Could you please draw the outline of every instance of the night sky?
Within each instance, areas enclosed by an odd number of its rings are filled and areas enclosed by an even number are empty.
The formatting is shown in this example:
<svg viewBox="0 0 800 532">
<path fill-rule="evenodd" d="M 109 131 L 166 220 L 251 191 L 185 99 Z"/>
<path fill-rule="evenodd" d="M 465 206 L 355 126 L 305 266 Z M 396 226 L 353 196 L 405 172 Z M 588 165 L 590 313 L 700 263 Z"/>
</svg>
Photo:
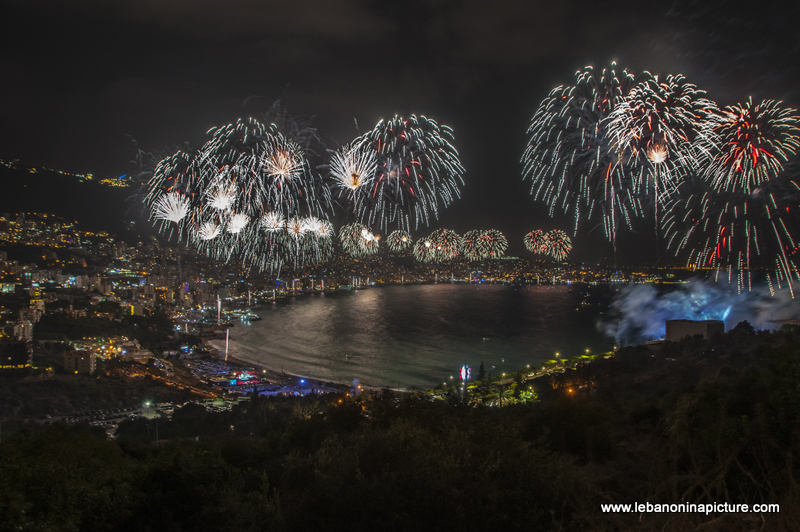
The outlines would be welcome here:
<svg viewBox="0 0 800 532">
<path fill-rule="evenodd" d="M 526 144 L 525 132 L 532 114 L 552 87 L 574 81 L 574 73 L 588 63 L 601 68 L 616 59 L 620 68 L 659 74 L 682 73 L 723 106 L 752 97 L 783 99 L 787 105 L 800 106 L 800 2 L 774 1 L 765 9 L 755 2 L 538 1 L 412 0 L 401 2 L 345 0 L 231 0 L 117 0 L 31 1 L 4 6 L 4 26 L 0 35 L 0 99 L 0 158 L 76 172 L 115 176 L 130 172 L 135 139 L 143 150 L 158 151 L 185 144 L 200 146 L 209 128 L 249 116 L 259 117 L 277 98 L 292 115 L 312 120 L 329 149 L 335 148 L 393 115 L 423 114 L 452 127 L 466 173 L 462 199 L 440 214 L 439 224 L 457 230 L 498 228 L 515 244 L 510 251 L 522 254 L 521 237 L 532 229 L 572 228 L 566 218 L 549 219 L 545 205 L 533 201 L 518 162 Z M 573 259 L 595 260 L 611 255 L 599 229 L 579 234 Z"/>
</svg>

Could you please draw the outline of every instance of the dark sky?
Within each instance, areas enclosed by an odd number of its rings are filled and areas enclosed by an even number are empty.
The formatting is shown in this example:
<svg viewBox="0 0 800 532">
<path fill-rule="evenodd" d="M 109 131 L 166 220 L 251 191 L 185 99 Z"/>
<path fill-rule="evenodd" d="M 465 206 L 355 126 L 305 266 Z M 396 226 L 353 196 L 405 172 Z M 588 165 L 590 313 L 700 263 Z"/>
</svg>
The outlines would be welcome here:
<svg viewBox="0 0 800 532">
<path fill-rule="evenodd" d="M 424 114 L 452 127 L 466 172 L 463 199 L 440 215 L 440 224 L 460 232 L 477 228 L 499 228 L 515 243 L 532 228 L 570 228 L 567 219 L 548 220 L 545 205 L 533 202 L 519 165 L 529 118 L 552 87 L 574 81 L 574 73 L 589 63 L 601 68 L 613 59 L 632 71 L 648 70 L 657 74 L 682 73 L 724 105 L 749 97 L 782 99 L 798 107 L 800 6 L 781 0 L 759 10 L 754 2 L 661 1 L 409 0 L 403 2 L 347 0 L 91 0 L 55 1 L 31 0 L 3 7 L 5 23 L 0 36 L 0 126 L 0 157 L 77 172 L 118 175 L 128 172 L 134 151 L 130 136 L 146 151 L 187 143 L 200 145 L 208 128 L 263 113 L 276 98 L 294 115 L 311 118 L 330 149 L 356 136 L 355 121 L 363 131 L 393 114 Z M 578 235 L 575 258 L 587 261 L 609 255 L 599 230 Z"/>
</svg>

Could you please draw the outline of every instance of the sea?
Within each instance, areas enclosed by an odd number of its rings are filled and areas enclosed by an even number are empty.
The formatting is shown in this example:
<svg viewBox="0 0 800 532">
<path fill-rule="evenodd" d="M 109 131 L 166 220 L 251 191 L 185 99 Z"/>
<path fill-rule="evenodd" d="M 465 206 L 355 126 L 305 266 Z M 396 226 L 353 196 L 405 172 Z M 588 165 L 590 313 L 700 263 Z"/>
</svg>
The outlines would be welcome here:
<svg viewBox="0 0 800 532">
<path fill-rule="evenodd" d="M 482 362 L 487 373 L 496 376 L 542 363 L 547 360 L 608 351 L 612 341 L 597 329 L 597 323 L 608 309 L 616 288 L 611 285 L 523 285 L 472 283 L 440 283 L 375 286 L 349 291 L 301 294 L 255 305 L 252 310 L 263 319 L 249 323 L 237 321 L 230 333 L 229 353 L 233 356 L 278 372 L 338 383 L 357 383 L 370 387 L 410 390 L 428 390 L 457 379 L 462 365 L 470 366 L 474 379 Z"/>
</svg>

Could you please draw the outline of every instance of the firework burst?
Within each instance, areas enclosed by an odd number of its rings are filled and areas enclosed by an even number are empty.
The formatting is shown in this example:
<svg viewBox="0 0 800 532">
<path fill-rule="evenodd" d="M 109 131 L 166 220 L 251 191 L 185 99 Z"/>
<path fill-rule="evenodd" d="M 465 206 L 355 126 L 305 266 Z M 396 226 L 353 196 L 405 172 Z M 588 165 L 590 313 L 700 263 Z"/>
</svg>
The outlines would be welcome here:
<svg viewBox="0 0 800 532">
<path fill-rule="evenodd" d="M 376 166 L 375 174 L 361 178 L 362 173 L 357 173 L 357 180 L 347 173 L 352 164 L 340 164 L 341 158 L 348 162 L 347 157 L 339 156 L 334 162 L 332 173 L 341 186 L 343 176 L 345 183 L 357 182 L 361 184 L 354 188 L 350 186 L 343 188 L 353 194 L 354 208 L 361 222 L 387 230 L 391 226 L 407 231 L 429 225 L 430 221 L 437 218 L 440 207 L 446 207 L 459 197 L 464 171 L 457 152 L 452 144 L 453 136 L 451 129 L 423 116 L 412 115 L 407 118 L 396 116 L 391 120 L 379 122 L 372 131 L 358 138 L 345 149 L 355 151 L 348 158 L 353 161 L 370 161 L 374 158 Z M 346 175 L 341 176 L 343 168 Z"/>
<path fill-rule="evenodd" d="M 201 240 L 206 241 L 212 240 L 217 237 L 220 233 L 220 226 L 213 222 L 204 222 L 198 230 L 198 236 Z"/>
<path fill-rule="evenodd" d="M 264 230 L 271 233 L 281 231 L 286 227 L 286 222 L 280 214 L 276 212 L 270 212 L 263 216 L 261 220 L 261 224 Z"/>
<path fill-rule="evenodd" d="M 459 256 L 460 238 L 456 232 L 448 229 L 437 229 L 426 239 L 431 242 L 435 249 L 435 261 L 440 262 L 453 260 Z"/>
<path fill-rule="evenodd" d="M 404 251 L 410 247 L 413 243 L 411 236 L 406 231 L 396 230 L 389 234 L 387 241 L 387 246 L 392 252 L 399 253 Z"/>
<path fill-rule="evenodd" d="M 547 242 L 546 233 L 541 230 L 534 230 L 525 235 L 523 241 L 526 249 L 534 253 L 541 254 L 547 253 Z"/>
<path fill-rule="evenodd" d="M 527 148 L 523 156 L 524 176 L 531 179 L 533 198 L 543 200 L 549 205 L 551 217 L 557 209 L 573 216 L 575 231 L 582 223 L 601 220 L 607 239 L 614 242 L 619 222 L 630 229 L 632 219 L 641 215 L 638 202 L 632 194 L 633 182 L 621 160 L 619 150 L 608 134 L 608 118 L 635 84 L 635 77 L 626 70 L 619 71 L 615 63 L 599 71 L 590 66 L 576 73 L 576 84 L 554 88 L 539 106 L 527 131 L 530 136 Z"/>
<path fill-rule="evenodd" d="M 713 150 L 715 141 L 711 130 L 712 118 L 718 114 L 716 103 L 704 97 L 705 93 L 680 75 L 667 75 L 662 82 L 656 76 L 649 76 L 634 87 L 607 117 L 607 133 L 627 170 L 633 177 L 633 197 L 650 198 L 654 206 L 666 203 L 686 176 L 696 171 L 698 161 Z"/>
<path fill-rule="evenodd" d="M 556 261 L 564 261 L 572 250 L 572 243 L 570 238 L 567 233 L 561 230 L 553 230 L 546 234 L 546 253 L 552 256 Z"/>
<path fill-rule="evenodd" d="M 715 189 L 727 192 L 742 191 L 749 194 L 762 183 L 776 177 L 783 170 L 784 165 L 800 146 L 800 117 L 795 109 L 780 108 L 781 101 L 766 100 L 754 106 L 751 98 L 743 104 L 726 107 L 718 118 L 714 132 L 719 136 L 720 153 L 714 153 L 714 159 L 710 169 L 711 180 Z"/>
<path fill-rule="evenodd" d="M 188 244 L 218 260 L 241 259 L 246 266 L 255 266 L 263 270 L 278 270 L 284 265 L 301 268 L 306 261 L 315 262 L 329 256 L 331 230 L 329 222 L 317 218 L 330 207 L 330 198 L 312 175 L 301 149 L 297 144 L 284 137 L 274 128 L 251 119 L 209 130 L 210 139 L 193 156 L 181 151 L 159 162 L 150 181 L 146 199 L 154 219 L 166 221 L 164 207 L 171 205 L 170 221 L 174 221 L 178 228 L 178 236 Z M 296 224 L 299 219 L 303 231 L 298 234 Z"/>
<path fill-rule="evenodd" d="M 771 290 L 775 279 L 779 288 L 786 284 L 794 296 L 793 283 L 800 278 L 797 273 L 798 243 L 797 235 L 793 234 L 799 222 L 800 187 L 792 180 L 776 179 L 764 182 L 750 193 L 709 191 L 702 183 L 696 182 L 691 190 L 686 191 L 672 202 L 664 222 L 668 246 L 679 257 L 684 257 L 687 265 L 701 269 L 714 269 L 718 278 L 721 272 L 728 276 L 728 282 L 736 282 L 739 291 L 752 290 L 753 278 L 760 271 L 765 271 Z"/>
<path fill-rule="evenodd" d="M 177 192 L 170 192 L 157 200 L 153 206 L 153 217 L 156 219 L 172 222 L 177 224 L 187 216 L 189 209 L 189 203 L 188 198 Z"/>
<path fill-rule="evenodd" d="M 364 138 L 360 138 L 334 152 L 329 163 L 330 174 L 337 186 L 347 191 L 356 198 L 360 198 L 363 194 L 356 194 L 364 187 L 365 191 L 376 177 L 377 163 L 377 153 Z"/>
<path fill-rule="evenodd" d="M 484 259 L 494 259 L 503 256 L 508 246 L 508 240 L 499 230 L 491 229 L 482 232 L 482 233 L 478 238 L 478 244 Z"/>
<path fill-rule="evenodd" d="M 507 240 L 501 232 L 496 230 L 474 230 L 466 233 L 461 237 L 460 244 L 460 252 L 468 261 L 477 261 L 497 258 L 502 256 L 507 248 L 508 244 Z"/>
<path fill-rule="evenodd" d="M 460 245 L 460 254 L 468 260 L 471 261 L 476 261 L 481 260 L 482 254 L 479 248 L 478 240 L 483 231 L 477 230 L 467 231 L 461 238 Z"/>
<path fill-rule="evenodd" d="M 357 223 L 351 223 L 342 227 L 339 232 L 339 238 L 344 250 L 354 258 L 358 258 L 376 254 L 379 250 L 379 239 L 364 225 Z"/>
<path fill-rule="evenodd" d="M 416 260 L 423 263 L 430 263 L 436 261 L 436 248 L 434 243 L 429 238 L 425 238 L 417 241 L 413 249 L 413 255 Z"/>
</svg>

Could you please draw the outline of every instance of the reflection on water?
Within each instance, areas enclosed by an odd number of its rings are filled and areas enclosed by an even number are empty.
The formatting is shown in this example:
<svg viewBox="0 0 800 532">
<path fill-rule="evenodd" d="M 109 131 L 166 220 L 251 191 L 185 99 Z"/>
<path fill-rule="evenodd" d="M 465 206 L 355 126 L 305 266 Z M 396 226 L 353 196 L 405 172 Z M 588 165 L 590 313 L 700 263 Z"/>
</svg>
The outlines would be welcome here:
<svg viewBox="0 0 800 532">
<path fill-rule="evenodd" d="M 459 366 L 465 363 L 477 369 L 482 360 L 488 372 L 512 371 L 552 358 L 557 351 L 566 357 L 584 353 L 587 348 L 597 351 L 607 349 L 607 341 L 595 328 L 598 312 L 607 307 L 608 291 L 605 287 L 532 286 L 516 289 L 510 285 L 438 284 L 377 287 L 360 291 L 300 296 L 267 304 L 254 309 L 263 319 L 248 326 L 238 326 L 231 331 L 233 352 L 275 370 L 337 382 L 349 382 L 356 378 L 368 386 L 430 389 L 456 373 Z M 580 305 L 587 297 L 588 289 L 590 305 Z"/>
</svg>

